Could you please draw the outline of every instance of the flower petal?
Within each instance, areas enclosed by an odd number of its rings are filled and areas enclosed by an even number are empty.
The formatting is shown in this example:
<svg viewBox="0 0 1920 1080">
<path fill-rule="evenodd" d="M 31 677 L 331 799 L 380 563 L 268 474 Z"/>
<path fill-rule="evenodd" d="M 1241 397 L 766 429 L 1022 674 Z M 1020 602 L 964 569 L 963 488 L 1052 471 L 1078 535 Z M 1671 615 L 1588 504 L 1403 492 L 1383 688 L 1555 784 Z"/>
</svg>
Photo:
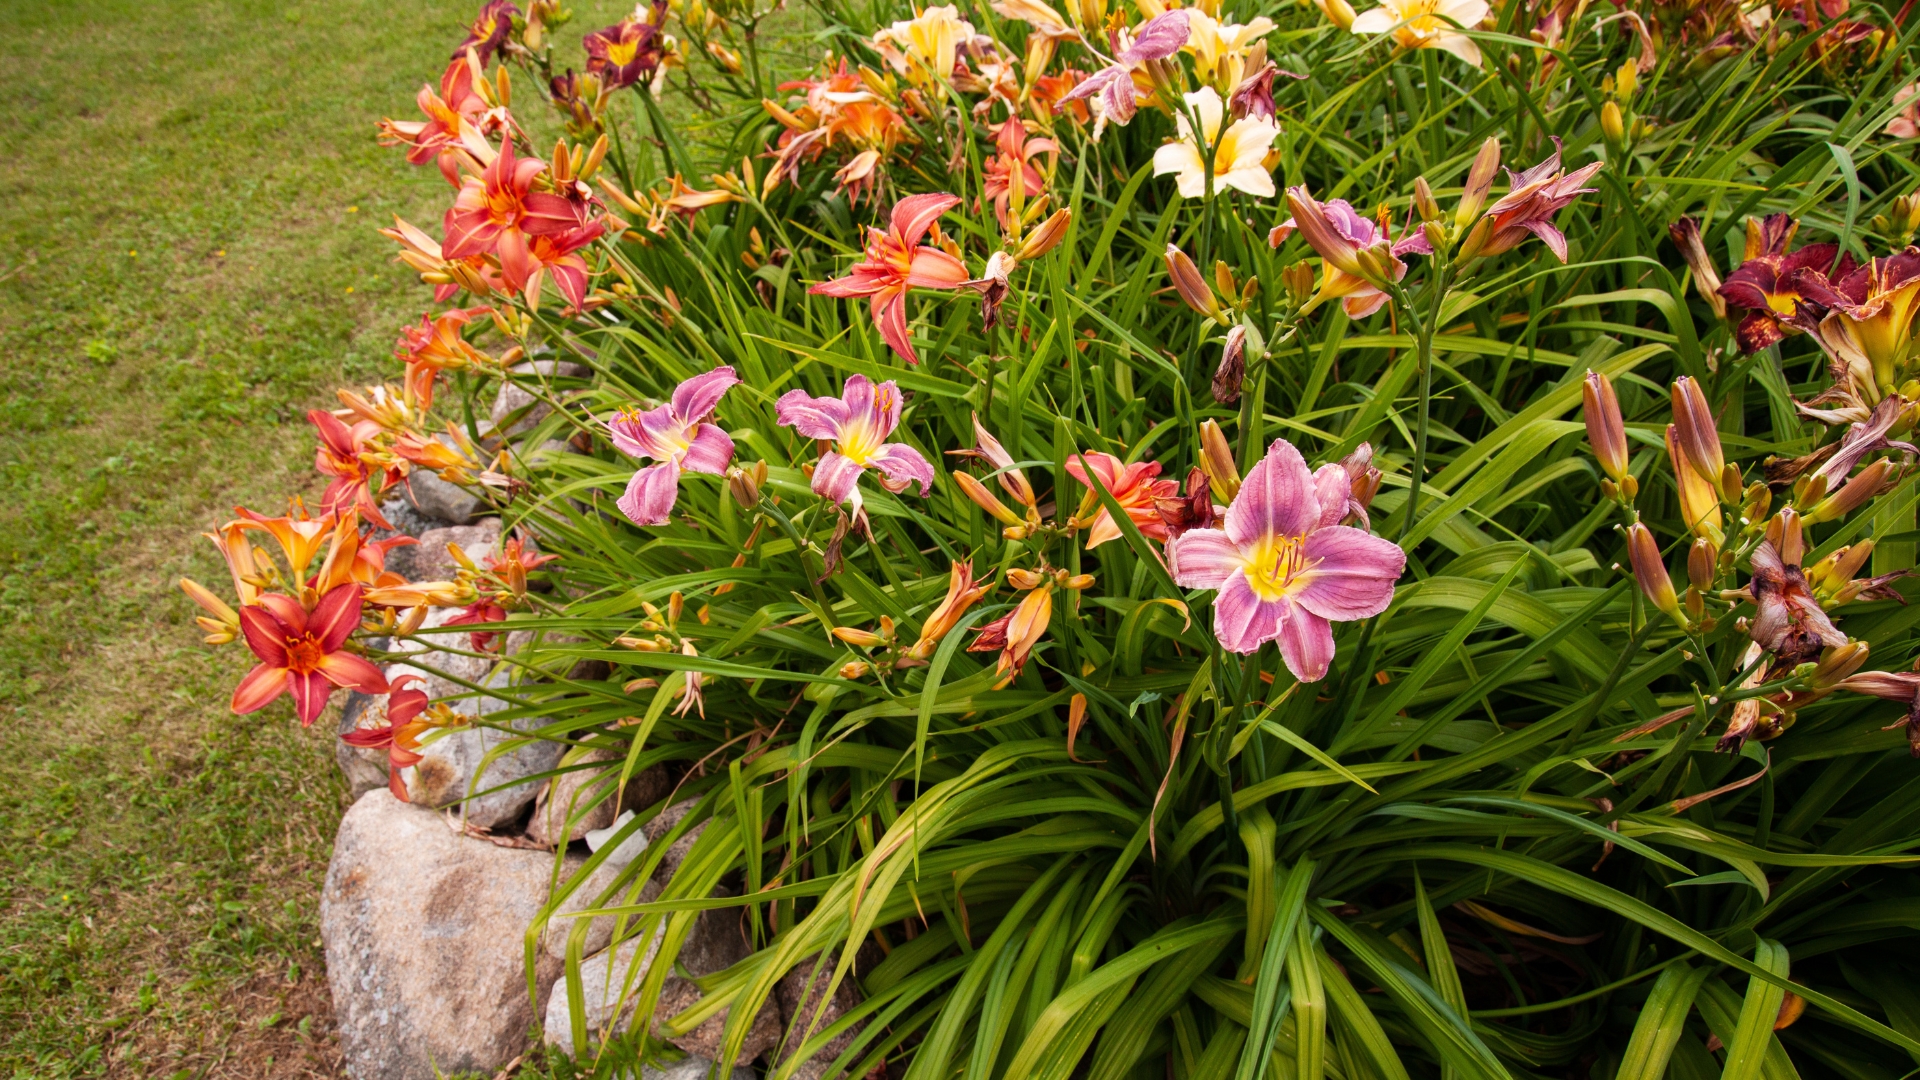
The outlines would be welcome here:
<svg viewBox="0 0 1920 1080">
<path fill-rule="evenodd" d="M 735 445 L 729 435 L 714 424 L 704 423 L 697 427 L 687 449 L 679 460 L 682 470 L 715 475 L 724 474 L 734 455 Z"/>
<path fill-rule="evenodd" d="M 895 293 L 890 295 L 875 294 L 871 304 L 871 315 L 874 323 L 887 345 L 907 362 L 917 364 L 918 360 L 906 322 L 904 293 Z"/>
<path fill-rule="evenodd" d="M 1282 656 L 1289 670 L 1303 683 L 1315 682 L 1325 677 L 1335 651 L 1330 622 L 1300 605 L 1292 603 L 1281 619 L 1278 637 Z"/>
<path fill-rule="evenodd" d="M 307 632 L 315 638 L 324 652 L 331 653 L 340 648 L 358 625 L 362 604 L 361 586 L 350 582 L 338 585 L 321 597 L 308 621 Z"/>
<path fill-rule="evenodd" d="M 231 711 L 237 715 L 245 715 L 259 710 L 276 699 L 287 690 L 287 668 L 263 663 L 252 669 L 236 687 L 230 705 Z"/>
<path fill-rule="evenodd" d="M 812 491 L 834 503 L 847 501 L 855 495 L 857 482 L 864 468 L 837 452 L 829 451 L 820 458 L 812 478 Z"/>
<path fill-rule="evenodd" d="M 1262 644 L 1279 636 L 1282 623 L 1292 606 L 1285 597 L 1263 601 L 1253 590 L 1242 571 L 1237 568 L 1219 590 L 1215 603 L 1215 635 L 1224 649 L 1241 654 L 1253 653 Z"/>
<path fill-rule="evenodd" d="M 335 685 L 369 694 L 380 694 L 388 691 L 388 683 L 381 670 L 363 657 L 345 652 L 336 652 L 328 655 L 317 665 L 317 670 Z"/>
<path fill-rule="evenodd" d="M 779 425 L 792 427 L 800 434 L 808 438 L 829 440 L 838 438 L 849 418 L 845 403 L 841 399 L 829 397 L 812 398 L 802 390 L 795 389 L 784 394 L 776 401 L 776 418 Z"/>
<path fill-rule="evenodd" d="M 1354 528 L 1337 525 L 1317 530 L 1306 537 L 1303 553 L 1307 569 L 1295 576 L 1297 603 L 1323 618 L 1348 621 L 1370 617 L 1384 611 L 1394 595 L 1394 584 L 1404 571 L 1406 555 L 1398 545 Z"/>
<path fill-rule="evenodd" d="M 906 244 L 916 244 L 941 215 L 961 203 L 959 196 L 945 193 L 927 193 L 905 197 L 897 202 L 891 211 L 890 220 L 891 231 Z"/>
<path fill-rule="evenodd" d="M 287 672 L 286 687 L 293 700 L 296 713 L 303 726 L 309 726 L 324 710 L 335 685 L 319 672 L 315 671 L 305 674 Z"/>
<path fill-rule="evenodd" d="M 671 462 L 663 462 L 636 471 L 617 505 L 636 525 L 655 526 L 665 524 L 677 499 L 679 467 Z"/>
<path fill-rule="evenodd" d="M 676 388 L 672 396 L 672 409 L 682 421 L 689 423 L 703 419 L 712 413 L 727 390 L 740 382 L 732 366 L 722 366 L 683 381 Z"/>
<path fill-rule="evenodd" d="M 659 427 L 672 422 L 672 406 L 662 406 L 644 413 L 623 412 L 608 423 L 609 436 L 616 448 L 629 457 L 663 459 L 671 456 L 672 449 L 660 443 L 655 434 Z"/>
<path fill-rule="evenodd" d="M 241 609 L 239 615 L 242 634 L 250 649 L 263 664 L 277 668 L 284 668 L 288 662 L 288 656 L 284 645 L 286 634 L 282 624 L 263 607 L 249 606 Z"/>
<path fill-rule="evenodd" d="M 921 453 L 909 445 L 901 443 L 887 443 L 871 456 L 869 463 L 891 480 L 897 482 L 918 481 L 921 489 L 920 493 L 924 498 L 929 492 L 934 476 L 932 467 Z"/>
<path fill-rule="evenodd" d="M 1324 528 L 1338 525 L 1346 515 L 1348 501 L 1351 496 L 1352 482 L 1345 469 L 1337 464 L 1328 464 L 1315 471 L 1313 477 L 1316 494 L 1321 510 L 1317 526 Z"/>
<path fill-rule="evenodd" d="M 1244 559 L 1241 551 L 1223 531 L 1215 529 L 1190 529 L 1169 542 L 1167 551 L 1171 574 L 1177 584 L 1185 588 L 1222 588 L 1229 577 L 1242 566 Z"/>
<path fill-rule="evenodd" d="M 1298 450 L 1286 439 L 1275 439 L 1265 456 L 1248 474 L 1226 515 L 1225 528 L 1227 534 L 1237 545 L 1248 545 L 1263 537 L 1279 536 L 1295 537 L 1304 535 L 1317 524 L 1320 514 L 1313 478 Z"/>
</svg>

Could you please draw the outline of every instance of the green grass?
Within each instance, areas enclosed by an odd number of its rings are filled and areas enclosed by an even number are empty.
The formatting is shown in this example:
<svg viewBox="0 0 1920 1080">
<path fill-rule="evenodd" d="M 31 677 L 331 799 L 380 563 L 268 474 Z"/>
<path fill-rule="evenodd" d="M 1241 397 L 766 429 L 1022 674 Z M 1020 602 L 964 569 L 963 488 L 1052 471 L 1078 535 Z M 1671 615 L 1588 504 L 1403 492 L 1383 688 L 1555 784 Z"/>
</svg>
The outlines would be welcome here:
<svg viewBox="0 0 1920 1080">
<path fill-rule="evenodd" d="M 327 402 L 326 390 L 379 372 L 399 325 L 429 300 L 373 231 L 397 211 L 427 225 L 444 194 L 437 173 L 412 169 L 372 138 L 379 115 L 402 115 L 452 43 L 464 5 L 378 2 L 69 0 L 6 5 L 0 53 L 0 354 L 0 790 L 0 1076 L 332 1076 L 337 1070 L 316 929 L 318 891 L 343 797 L 326 731 L 301 731 L 283 708 L 240 720 L 224 704 L 243 656 L 201 648 L 174 578 L 219 576 L 210 548 L 193 536 L 243 501 L 269 509 L 289 491 L 313 491 L 305 410 Z"/>
</svg>

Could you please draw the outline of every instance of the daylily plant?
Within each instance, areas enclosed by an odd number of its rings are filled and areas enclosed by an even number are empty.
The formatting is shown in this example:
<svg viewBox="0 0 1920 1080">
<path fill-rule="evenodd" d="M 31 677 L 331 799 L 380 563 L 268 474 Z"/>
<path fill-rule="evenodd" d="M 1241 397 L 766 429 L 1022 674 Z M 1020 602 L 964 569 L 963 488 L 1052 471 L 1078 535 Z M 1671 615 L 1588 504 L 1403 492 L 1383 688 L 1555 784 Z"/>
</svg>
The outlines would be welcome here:
<svg viewBox="0 0 1920 1080">
<path fill-rule="evenodd" d="M 790 391 L 778 399 L 775 410 L 780 425 L 791 427 L 807 438 L 833 442 L 835 447 L 822 455 L 812 474 L 812 491 L 834 503 L 848 503 L 856 518 L 862 515 L 862 501 L 857 481 L 868 468 L 879 470 L 887 488 L 898 493 L 917 481 L 923 496 L 929 492 L 934 476 L 932 466 L 919 451 L 904 443 L 886 441 L 900 423 L 903 401 L 897 384 L 890 380 L 875 385 L 866 376 L 857 374 L 846 379 L 841 397 L 813 397 L 800 390 Z"/>
<path fill-rule="evenodd" d="M 936 193 L 911 196 L 899 201 L 891 211 L 888 230 L 869 229 L 864 261 L 853 265 L 846 276 L 811 286 L 809 293 L 848 298 L 869 297 L 872 321 L 889 347 L 909 363 L 918 363 L 906 322 L 905 305 L 908 289 L 915 287 L 949 290 L 961 287 L 971 278 L 961 260 L 945 250 L 920 243 L 937 219 L 962 201 L 955 195 Z"/>
</svg>

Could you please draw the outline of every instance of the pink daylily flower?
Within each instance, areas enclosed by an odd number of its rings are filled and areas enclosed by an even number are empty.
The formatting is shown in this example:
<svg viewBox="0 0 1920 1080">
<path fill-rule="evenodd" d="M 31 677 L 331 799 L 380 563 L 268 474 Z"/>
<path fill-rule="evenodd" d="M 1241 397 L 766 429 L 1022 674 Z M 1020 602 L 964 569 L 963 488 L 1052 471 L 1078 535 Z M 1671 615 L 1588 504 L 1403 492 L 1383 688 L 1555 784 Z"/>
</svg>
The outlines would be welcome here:
<svg viewBox="0 0 1920 1080">
<path fill-rule="evenodd" d="M 870 467 L 882 473 L 882 484 L 896 493 L 918 480 L 922 497 L 929 492 L 934 475 L 931 465 L 917 450 L 907 444 L 886 441 L 900 423 L 903 401 L 896 383 L 890 380 L 874 385 L 865 375 L 855 374 L 846 380 L 841 397 L 811 397 L 798 388 L 781 396 L 775 404 L 778 424 L 791 427 L 807 438 L 834 441 L 835 448 L 823 454 L 812 476 L 812 491 L 836 503 L 849 502 L 856 516 L 862 511 L 857 480 Z"/>
<path fill-rule="evenodd" d="M 1318 202 L 1304 185 L 1287 189 L 1285 196 L 1293 216 L 1272 231 L 1268 241 L 1275 248 L 1297 230 L 1311 247 L 1324 258 L 1323 273 L 1317 301 L 1339 298 L 1348 317 L 1357 320 L 1371 315 L 1391 299 L 1359 259 L 1362 251 L 1373 251 L 1396 283 L 1408 272 L 1401 255 L 1433 253 L 1423 232 L 1415 228 L 1395 243 L 1385 229 L 1341 199 Z"/>
<path fill-rule="evenodd" d="M 650 526 L 665 524 L 676 501 L 679 475 L 684 471 L 723 475 L 734 454 L 734 443 L 728 435 L 709 420 L 725 392 L 740 381 L 731 366 L 723 366 L 685 380 L 677 386 L 669 403 L 645 412 L 624 411 L 608 424 L 614 446 L 629 456 L 650 458 L 657 462 L 636 472 L 616 505 L 637 525 Z"/>
<path fill-rule="evenodd" d="M 1183 587 L 1215 589 L 1215 634 L 1223 647 L 1237 653 L 1254 653 L 1264 642 L 1277 640 L 1287 668 L 1303 683 L 1325 677 L 1335 650 L 1330 622 L 1367 618 L 1386 610 L 1405 564 L 1405 553 L 1395 544 L 1339 522 L 1347 513 L 1352 484 L 1345 469 L 1335 463 L 1311 472 L 1295 446 L 1279 438 L 1246 477 L 1225 515 L 1224 529 L 1195 529 L 1182 533 L 1167 545 L 1173 579 Z"/>
<path fill-rule="evenodd" d="M 908 363 L 918 363 L 907 326 L 905 305 L 908 289 L 916 287 L 952 290 L 960 287 L 971 278 L 962 262 L 952 254 L 919 242 L 942 214 L 961 203 L 961 198 L 942 192 L 903 197 L 891 210 L 888 230 L 869 229 L 864 261 L 851 267 L 848 275 L 811 286 L 809 293 L 847 298 L 870 297 L 871 316 L 884 341 Z"/>
</svg>

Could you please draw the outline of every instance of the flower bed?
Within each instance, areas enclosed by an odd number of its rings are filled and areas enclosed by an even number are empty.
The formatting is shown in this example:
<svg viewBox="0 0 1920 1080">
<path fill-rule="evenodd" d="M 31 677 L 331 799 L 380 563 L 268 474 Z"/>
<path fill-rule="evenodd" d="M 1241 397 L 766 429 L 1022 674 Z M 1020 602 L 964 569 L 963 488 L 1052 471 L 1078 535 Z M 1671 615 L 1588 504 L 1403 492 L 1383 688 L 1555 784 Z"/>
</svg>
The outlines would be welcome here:
<svg viewBox="0 0 1920 1080">
<path fill-rule="evenodd" d="M 548 1040 L 609 1070 L 638 1058 L 700 1074 L 719 1061 L 785 1076 L 1422 1076 L 1900 1075 L 1919 1048 L 1908 1007 L 1920 690 L 1905 577 L 1913 566 L 1920 275 L 1909 21 L 1877 7 L 1445 2 L 1253 10 L 999 0 L 981 8 L 809 5 L 810 67 L 771 45 L 768 6 L 661 2 L 584 37 L 584 72 L 555 60 L 556 3 L 486 4 L 414 120 L 383 122 L 381 136 L 452 186 L 440 235 L 400 220 L 388 232 L 436 301 L 396 347 L 402 377 L 315 412 L 321 503 L 218 528 L 238 604 L 188 582 L 212 644 L 244 641 L 256 659 L 231 705 L 252 714 L 288 695 L 303 724 L 348 688 L 343 761 L 389 779 L 350 813 L 327 896 L 336 996 L 377 984 L 409 1010 L 449 988 L 411 983 L 406 897 L 544 858 L 553 884 L 503 928 L 472 918 L 447 931 L 495 984 L 515 952 Z M 414 1075 L 421 1063 L 352 1028 L 347 1053 L 362 1075 Z M 393 841 L 452 804 L 455 839 Z M 477 533 L 404 535 L 411 507 Z M 446 1036 L 479 1069 L 514 1047 Z"/>
</svg>

